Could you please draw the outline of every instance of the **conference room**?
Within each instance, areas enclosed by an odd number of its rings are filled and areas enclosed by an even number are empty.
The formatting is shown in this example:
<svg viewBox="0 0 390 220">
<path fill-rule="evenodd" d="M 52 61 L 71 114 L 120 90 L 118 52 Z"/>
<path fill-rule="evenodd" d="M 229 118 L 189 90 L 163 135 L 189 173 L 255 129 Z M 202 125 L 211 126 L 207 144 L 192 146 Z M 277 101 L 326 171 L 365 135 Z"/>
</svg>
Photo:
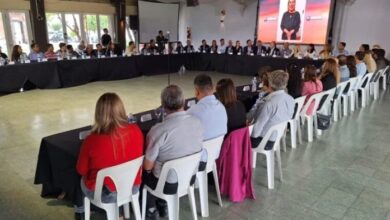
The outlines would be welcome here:
<svg viewBox="0 0 390 220">
<path fill-rule="evenodd" d="M 0 0 L 0 159 L 4 162 L 0 168 L 0 219 L 215 219 L 274 219 L 278 220 L 309 219 L 390 219 L 390 158 L 388 126 L 390 67 L 389 45 L 386 14 L 390 9 L 389 0 L 77 0 Z"/>
</svg>

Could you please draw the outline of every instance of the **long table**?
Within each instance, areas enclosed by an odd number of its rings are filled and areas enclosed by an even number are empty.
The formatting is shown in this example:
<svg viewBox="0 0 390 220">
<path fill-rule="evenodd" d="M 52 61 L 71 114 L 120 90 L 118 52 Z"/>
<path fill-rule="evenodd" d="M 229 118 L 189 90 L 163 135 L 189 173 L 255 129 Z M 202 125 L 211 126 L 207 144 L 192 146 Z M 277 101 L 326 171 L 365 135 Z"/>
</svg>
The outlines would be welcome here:
<svg viewBox="0 0 390 220">
<path fill-rule="evenodd" d="M 274 69 L 284 69 L 289 65 L 293 63 L 303 68 L 306 64 L 313 64 L 318 67 L 322 66 L 323 60 L 293 59 L 289 59 L 257 56 L 214 54 L 193 53 L 191 54 L 179 54 L 123 57 L 92 59 L 64 60 L 25 64 L 17 64 L 0 67 L 0 93 L 7 93 L 17 92 L 28 82 L 30 86 L 42 89 L 53 89 L 77 86 L 96 81 L 103 81 L 128 79 L 144 75 L 152 75 L 178 72 L 183 65 L 187 70 L 201 71 L 217 71 L 223 73 L 254 76 L 261 66 L 270 66 Z"/>
</svg>

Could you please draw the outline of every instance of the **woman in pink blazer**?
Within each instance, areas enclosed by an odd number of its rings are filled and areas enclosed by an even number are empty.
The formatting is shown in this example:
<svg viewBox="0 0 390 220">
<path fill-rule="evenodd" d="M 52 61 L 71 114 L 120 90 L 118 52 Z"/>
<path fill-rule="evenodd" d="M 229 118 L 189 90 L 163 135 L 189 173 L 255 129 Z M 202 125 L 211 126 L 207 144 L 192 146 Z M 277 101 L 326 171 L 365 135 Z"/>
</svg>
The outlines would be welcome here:
<svg viewBox="0 0 390 220">
<path fill-rule="evenodd" d="M 307 96 L 306 99 L 305 104 L 309 99 L 312 95 L 323 91 L 323 87 L 322 83 L 317 77 L 317 71 L 315 66 L 313 65 L 309 65 L 305 67 L 304 76 L 304 81 L 302 89 L 302 96 Z M 306 112 L 308 115 L 312 115 L 314 110 L 314 102 L 312 102 Z"/>
</svg>

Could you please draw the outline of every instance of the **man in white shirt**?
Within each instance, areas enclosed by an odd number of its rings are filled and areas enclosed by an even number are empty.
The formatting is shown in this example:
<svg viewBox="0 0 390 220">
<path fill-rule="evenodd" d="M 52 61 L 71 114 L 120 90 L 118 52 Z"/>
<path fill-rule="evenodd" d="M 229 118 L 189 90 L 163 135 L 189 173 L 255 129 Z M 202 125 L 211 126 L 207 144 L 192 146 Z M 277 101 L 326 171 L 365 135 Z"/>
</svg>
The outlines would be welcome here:
<svg viewBox="0 0 390 220">
<path fill-rule="evenodd" d="M 219 52 L 220 54 L 224 54 L 226 50 L 225 40 L 222 38 L 220 40 Z"/>
</svg>

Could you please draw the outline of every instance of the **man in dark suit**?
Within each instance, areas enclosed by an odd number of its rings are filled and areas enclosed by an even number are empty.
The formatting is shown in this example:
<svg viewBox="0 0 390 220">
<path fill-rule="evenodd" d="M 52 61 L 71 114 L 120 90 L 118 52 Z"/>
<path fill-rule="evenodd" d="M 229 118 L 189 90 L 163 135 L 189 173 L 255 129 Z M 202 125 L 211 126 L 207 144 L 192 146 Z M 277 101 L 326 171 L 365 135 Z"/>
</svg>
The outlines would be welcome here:
<svg viewBox="0 0 390 220">
<path fill-rule="evenodd" d="M 210 53 L 210 47 L 207 43 L 205 39 L 202 40 L 202 44 L 199 48 L 199 51 L 202 53 Z"/>
<path fill-rule="evenodd" d="M 268 56 L 280 56 L 280 50 L 276 47 L 276 43 L 277 42 L 273 41 L 270 44 L 270 46 L 267 51 Z"/>
<path fill-rule="evenodd" d="M 245 55 L 249 55 L 254 54 L 255 50 L 255 46 L 254 48 L 252 41 L 249 39 L 247 41 L 247 46 L 244 47 L 244 53 Z"/>
<path fill-rule="evenodd" d="M 191 40 L 188 39 L 187 42 L 187 44 L 184 48 L 184 50 L 186 53 L 190 53 L 194 52 L 194 48 L 192 44 L 191 45 Z"/>
<path fill-rule="evenodd" d="M 164 31 L 160 30 L 157 37 L 156 38 L 157 46 L 157 50 L 159 53 L 163 53 L 165 48 L 165 44 L 168 43 L 168 39 L 164 37 L 163 32 Z"/>
<path fill-rule="evenodd" d="M 228 45 L 225 50 L 225 54 L 233 54 L 234 53 L 234 49 L 232 40 L 229 40 L 228 43 Z"/>
<path fill-rule="evenodd" d="M 267 52 L 267 48 L 264 46 L 263 45 L 261 40 L 259 40 L 258 39 L 257 44 L 254 49 L 254 53 L 257 55 L 266 54 Z"/>
<path fill-rule="evenodd" d="M 105 28 L 103 30 L 104 33 L 101 37 L 101 42 L 103 46 L 103 47 L 107 47 L 110 42 L 111 44 L 111 40 L 112 40 L 110 35 L 108 34 L 108 30 L 109 29 Z"/>
</svg>

